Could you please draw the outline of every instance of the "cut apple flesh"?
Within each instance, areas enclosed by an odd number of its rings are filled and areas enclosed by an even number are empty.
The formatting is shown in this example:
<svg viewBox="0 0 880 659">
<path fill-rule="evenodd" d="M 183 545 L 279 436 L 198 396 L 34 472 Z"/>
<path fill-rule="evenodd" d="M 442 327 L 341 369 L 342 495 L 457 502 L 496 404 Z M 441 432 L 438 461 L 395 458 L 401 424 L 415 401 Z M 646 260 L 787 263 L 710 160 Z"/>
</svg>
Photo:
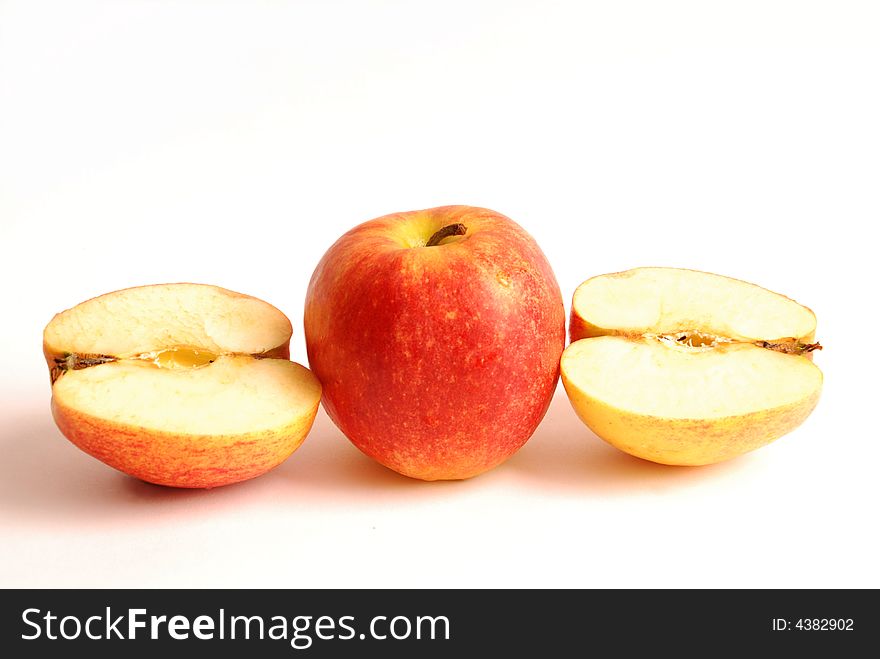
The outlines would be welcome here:
<svg viewBox="0 0 880 659">
<path fill-rule="evenodd" d="M 224 356 L 207 365 L 195 368 L 156 368 L 151 362 L 139 360 L 123 360 L 67 373 L 56 382 L 53 391 L 55 403 L 87 415 L 154 431 L 191 435 L 235 435 L 265 431 L 292 425 L 315 405 L 319 390 L 310 372 L 300 365 L 281 359 L 257 359 L 242 355 Z"/>
<path fill-rule="evenodd" d="M 810 396 L 821 387 L 822 379 L 818 368 L 808 360 L 745 344 L 734 343 L 705 350 L 669 345 L 648 338 L 638 341 L 616 336 L 607 336 L 575 342 L 564 356 L 567 379 L 584 394 L 610 406 L 647 416 L 681 419 L 708 419 L 745 415 L 770 408 L 792 405 Z"/>
<path fill-rule="evenodd" d="M 212 487 L 251 478 L 279 464 L 299 446 L 312 424 L 321 395 L 320 385 L 308 369 L 287 360 L 291 325 L 279 310 L 260 300 L 215 287 L 193 284 L 173 284 L 126 289 L 90 300 L 56 316 L 44 331 L 44 352 L 53 378 L 53 413 L 62 432 L 80 448 L 120 470 L 150 482 L 183 487 Z"/>
<path fill-rule="evenodd" d="M 640 268 L 619 273 L 595 277 L 581 284 L 574 294 L 570 332 L 572 340 L 609 334 L 639 336 L 646 334 L 669 335 L 685 332 L 698 332 L 706 336 L 749 342 L 760 341 L 798 340 L 809 344 L 815 335 L 816 319 L 811 311 L 790 299 L 749 283 L 714 274 L 671 268 Z"/>
<path fill-rule="evenodd" d="M 815 318 L 810 310 L 785 297 L 747 283 L 707 273 L 663 268 L 645 268 L 590 279 L 579 287 L 573 299 L 571 330 L 573 343 L 563 353 L 561 369 L 564 386 L 579 416 L 597 435 L 629 453 L 661 463 L 691 465 L 718 462 L 761 446 L 792 430 L 808 416 L 817 402 L 822 384 L 822 374 L 809 357 L 820 346 L 814 342 Z"/>
<path fill-rule="evenodd" d="M 44 349 L 48 357 L 59 358 L 74 356 L 124 358 L 181 347 L 219 354 L 274 354 L 286 350 L 291 334 L 291 323 L 278 309 L 261 300 L 213 286 L 194 284 L 167 284 L 130 288 L 94 298 L 56 316 L 44 331 Z"/>
</svg>

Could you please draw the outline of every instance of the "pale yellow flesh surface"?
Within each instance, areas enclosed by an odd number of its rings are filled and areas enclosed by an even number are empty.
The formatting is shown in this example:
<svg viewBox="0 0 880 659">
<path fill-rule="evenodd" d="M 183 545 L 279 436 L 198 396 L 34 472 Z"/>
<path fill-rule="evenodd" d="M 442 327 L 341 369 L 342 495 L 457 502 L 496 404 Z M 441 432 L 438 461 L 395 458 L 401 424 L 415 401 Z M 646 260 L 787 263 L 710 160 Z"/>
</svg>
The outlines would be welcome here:
<svg viewBox="0 0 880 659">
<path fill-rule="evenodd" d="M 316 377 L 306 368 L 290 361 L 277 359 L 258 359 L 242 356 L 219 356 L 214 362 L 201 367 L 180 369 L 163 368 L 141 360 L 118 361 L 65 373 L 54 385 L 53 394 L 58 403 L 88 415 L 127 426 L 184 435 L 230 435 L 261 432 L 290 425 L 311 414 L 320 399 L 321 389 Z"/>
<path fill-rule="evenodd" d="M 67 353 L 109 355 L 116 357 L 127 357 L 177 346 L 195 347 L 216 354 L 234 353 L 260 354 L 286 344 L 291 335 L 291 324 L 282 312 L 262 300 L 214 286 L 198 284 L 162 284 L 121 290 L 94 298 L 56 315 L 44 330 L 44 349 L 48 355 Z"/>
<path fill-rule="evenodd" d="M 747 415 L 758 411 L 795 404 L 813 395 L 822 385 L 822 373 L 810 360 L 800 356 L 788 355 L 747 344 L 729 344 L 706 350 L 678 347 L 654 339 L 632 340 L 612 335 L 576 341 L 567 348 L 562 357 L 562 372 L 568 383 L 584 394 L 611 407 L 636 414 L 674 419 L 711 419 Z"/>
<path fill-rule="evenodd" d="M 742 340 L 773 340 L 782 338 L 813 339 L 817 321 L 812 311 L 788 298 L 750 283 L 714 274 L 689 270 L 668 268 L 638 268 L 633 270 L 590 278 L 578 287 L 573 298 L 573 339 L 608 334 L 641 334 L 650 332 L 660 334 L 690 330 L 701 330 L 707 333 Z M 583 333 L 575 329 L 581 322 L 587 327 Z"/>
</svg>

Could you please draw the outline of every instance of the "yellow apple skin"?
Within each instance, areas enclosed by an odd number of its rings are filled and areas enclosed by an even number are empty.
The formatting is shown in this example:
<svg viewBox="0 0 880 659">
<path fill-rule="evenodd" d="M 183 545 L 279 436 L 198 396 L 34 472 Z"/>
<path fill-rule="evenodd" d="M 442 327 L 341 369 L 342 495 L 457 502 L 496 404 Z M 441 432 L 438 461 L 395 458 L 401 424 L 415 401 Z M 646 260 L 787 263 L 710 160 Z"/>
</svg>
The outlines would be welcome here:
<svg viewBox="0 0 880 659">
<path fill-rule="evenodd" d="M 694 466 L 713 464 L 733 458 L 770 443 L 799 426 L 816 407 L 820 394 L 819 388 L 814 394 L 795 403 L 749 414 L 709 419 L 678 419 L 636 414 L 610 406 L 584 393 L 567 378 L 563 368 L 562 381 L 570 401 L 579 418 L 598 436 L 615 447 L 634 456 L 665 465 Z"/>
<path fill-rule="evenodd" d="M 211 488 L 230 484 L 256 477 L 279 465 L 301 445 L 312 425 L 317 412 L 318 401 L 308 415 L 285 427 L 265 431 L 231 435 L 190 435 L 165 432 L 118 423 L 88 415 L 63 405 L 53 398 L 52 412 L 58 428 L 77 447 L 115 469 L 150 483 L 181 488 Z"/>
</svg>

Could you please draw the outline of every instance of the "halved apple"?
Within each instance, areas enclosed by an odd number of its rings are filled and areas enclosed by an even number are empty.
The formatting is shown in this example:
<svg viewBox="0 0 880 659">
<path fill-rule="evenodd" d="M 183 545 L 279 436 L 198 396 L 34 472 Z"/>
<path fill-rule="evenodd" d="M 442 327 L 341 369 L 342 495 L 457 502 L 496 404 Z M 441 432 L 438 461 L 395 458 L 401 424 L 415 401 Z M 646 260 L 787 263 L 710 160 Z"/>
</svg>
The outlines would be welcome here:
<svg viewBox="0 0 880 659">
<path fill-rule="evenodd" d="M 52 411 L 57 424 L 65 436 L 82 450 L 123 472 L 152 483 L 187 488 L 215 487 L 255 477 L 280 464 L 302 443 L 315 418 L 321 394 L 320 384 L 309 370 L 288 360 L 291 323 L 281 311 L 261 300 L 213 286 L 194 284 L 165 284 L 126 289 L 93 298 L 55 316 L 44 330 L 43 347 L 52 380 Z"/>
<path fill-rule="evenodd" d="M 799 426 L 816 406 L 822 386 L 822 374 L 810 354 L 821 346 L 814 342 L 816 320 L 812 311 L 786 297 L 745 282 L 709 273 L 669 268 L 642 268 L 595 277 L 581 284 L 574 294 L 570 326 L 571 342 L 561 359 L 562 382 L 578 416 L 600 437 L 625 452 L 655 462 L 674 465 L 703 465 L 726 460 L 767 444 Z"/>
</svg>

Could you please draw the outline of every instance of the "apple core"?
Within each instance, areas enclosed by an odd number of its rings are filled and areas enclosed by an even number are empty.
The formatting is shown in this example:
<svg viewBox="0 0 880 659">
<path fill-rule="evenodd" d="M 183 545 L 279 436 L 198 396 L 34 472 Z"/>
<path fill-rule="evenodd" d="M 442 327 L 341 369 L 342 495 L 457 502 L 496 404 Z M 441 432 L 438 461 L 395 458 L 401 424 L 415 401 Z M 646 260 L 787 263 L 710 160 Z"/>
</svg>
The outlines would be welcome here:
<svg viewBox="0 0 880 659">
<path fill-rule="evenodd" d="M 793 338 L 774 341 L 745 341 L 695 330 L 684 330 L 679 332 L 660 334 L 653 334 L 647 333 L 641 336 L 650 340 L 657 340 L 669 347 L 680 350 L 691 351 L 699 351 L 719 348 L 731 344 L 746 343 L 755 345 L 759 347 L 788 354 L 808 354 L 816 350 L 823 350 L 819 342 L 805 343 Z"/>
</svg>

